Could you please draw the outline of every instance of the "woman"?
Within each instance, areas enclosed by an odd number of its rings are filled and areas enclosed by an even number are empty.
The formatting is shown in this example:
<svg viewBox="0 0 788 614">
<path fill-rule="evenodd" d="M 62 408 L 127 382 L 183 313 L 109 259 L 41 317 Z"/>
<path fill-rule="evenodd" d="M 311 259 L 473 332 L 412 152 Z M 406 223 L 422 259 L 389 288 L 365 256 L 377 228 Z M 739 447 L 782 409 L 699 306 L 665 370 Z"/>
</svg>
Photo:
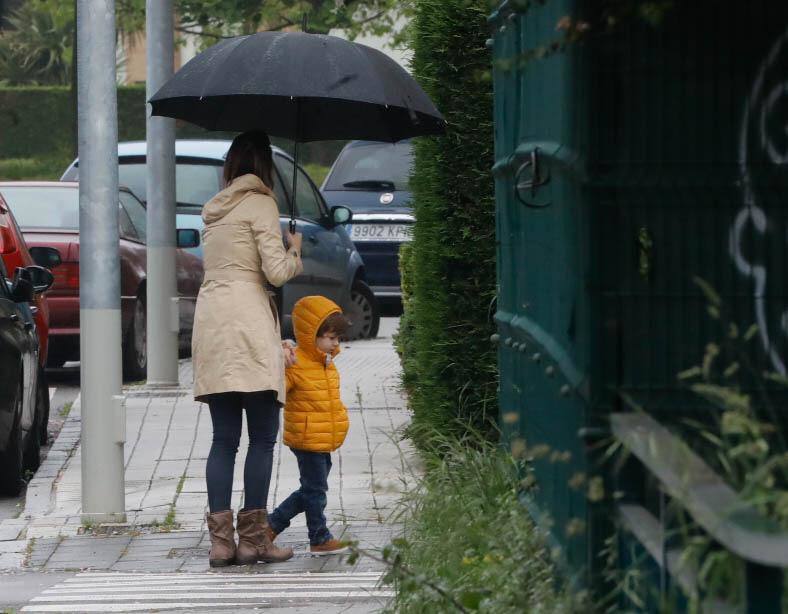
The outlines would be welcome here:
<svg viewBox="0 0 788 614">
<path fill-rule="evenodd" d="M 300 234 L 287 233 L 288 250 L 284 249 L 278 211 L 273 191 L 273 162 L 269 138 L 262 132 L 248 132 L 236 137 L 229 150 L 224 167 L 224 189 L 204 206 L 202 216 L 206 225 L 203 232 L 205 277 L 197 299 L 193 339 L 194 399 L 208 403 L 213 427 L 213 441 L 206 468 L 209 509 L 207 519 L 212 545 L 209 558 L 211 567 L 288 560 L 293 550 L 275 547 L 269 537 L 266 506 L 281 405 L 285 399 L 284 358 L 278 319 L 270 285 L 279 287 L 303 271 L 300 255 L 302 238 Z M 241 434 L 243 407 L 247 417 L 249 444 L 244 471 L 244 507 L 237 515 L 239 543 L 235 544 L 231 501 L 234 465 Z"/>
</svg>

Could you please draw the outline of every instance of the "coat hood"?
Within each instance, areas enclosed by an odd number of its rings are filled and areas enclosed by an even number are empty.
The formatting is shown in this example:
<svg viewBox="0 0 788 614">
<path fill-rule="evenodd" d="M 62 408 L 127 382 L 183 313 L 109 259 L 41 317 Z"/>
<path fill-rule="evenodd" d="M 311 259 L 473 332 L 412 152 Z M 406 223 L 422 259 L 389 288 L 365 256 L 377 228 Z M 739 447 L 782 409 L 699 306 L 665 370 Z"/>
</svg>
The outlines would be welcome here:
<svg viewBox="0 0 788 614">
<path fill-rule="evenodd" d="M 260 193 L 275 198 L 274 194 L 259 177 L 253 174 L 246 174 L 236 178 L 225 188 L 204 205 L 202 213 L 202 218 L 205 224 L 211 224 L 223 218 L 235 208 L 250 193 Z"/>
<path fill-rule="evenodd" d="M 335 313 L 341 313 L 339 306 L 329 299 L 322 296 L 308 296 L 299 300 L 295 305 L 292 312 L 292 322 L 298 348 L 305 352 L 310 356 L 322 362 L 327 355 L 316 347 L 316 337 L 318 329 L 329 316 Z M 333 352 L 332 357 L 339 353 L 339 347 Z"/>
</svg>

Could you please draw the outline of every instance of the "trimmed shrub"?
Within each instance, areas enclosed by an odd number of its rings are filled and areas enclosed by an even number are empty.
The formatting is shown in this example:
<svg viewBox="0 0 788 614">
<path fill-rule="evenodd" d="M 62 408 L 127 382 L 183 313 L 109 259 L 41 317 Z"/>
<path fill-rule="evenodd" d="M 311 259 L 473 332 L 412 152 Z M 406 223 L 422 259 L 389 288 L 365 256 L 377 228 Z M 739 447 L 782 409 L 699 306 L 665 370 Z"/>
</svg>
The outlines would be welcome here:
<svg viewBox="0 0 788 614">
<path fill-rule="evenodd" d="M 398 346 L 403 356 L 404 381 L 410 397 L 416 442 L 423 447 L 429 443 L 421 433 L 437 430 L 459 432 L 470 426 L 494 436 L 490 424 L 497 414 L 497 357 L 489 339 L 494 330 L 492 315 L 496 291 L 494 186 L 490 171 L 493 161 L 492 85 L 488 75 L 492 56 L 486 47 L 488 3 L 484 0 L 417 0 L 414 24 L 414 73 L 449 123 L 445 137 L 417 139 L 413 186 L 416 221 L 414 236 L 403 261 L 403 284 L 409 288 Z"/>
<path fill-rule="evenodd" d="M 17 170 L 32 166 L 33 176 L 25 177 L 14 174 L 4 178 L 44 178 L 57 179 L 75 155 L 76 119 L 71 90 L 65 86 L 26 86 L 22 87 L 0 87 L 0 161 L 6 160 Z M 120 86 L 117 93 L 118 109 L 118 141 L 144 140 L 146 135 L 146 95 L 144 86 Z M 327 167 L 333 162 L 343 145 L 342 141 L 306 143 L 301 149 L 301 161 Z M 176 130 L 177 138 L 231 139 L 236 133 L 213 132 L 179 121 Z M 274 137 L 273 143 L 287 150 L 292 150 L 292 142 Z M 53 176 L 42 176 L 40 168 L 57 169 Z M 26 158 L 27 162 L 12 162 L 8 159 Z"/>
</svg>

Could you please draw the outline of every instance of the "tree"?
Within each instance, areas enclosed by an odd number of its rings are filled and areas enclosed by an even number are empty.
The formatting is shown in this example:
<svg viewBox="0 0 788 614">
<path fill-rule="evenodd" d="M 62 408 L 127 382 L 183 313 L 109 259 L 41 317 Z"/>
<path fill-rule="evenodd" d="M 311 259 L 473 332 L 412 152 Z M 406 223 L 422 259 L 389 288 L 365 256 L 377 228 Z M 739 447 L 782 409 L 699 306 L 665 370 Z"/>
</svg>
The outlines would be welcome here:
<svg viewBox="0 0 788 614">
<path fill-rule="evenodd" d="M 401 42 L 403 32 L 396 29 L 400 19 L 410 15 L 412 7 L 410 0 L 265 0 L 174 0 L 179 32 L 199 36 L 207 47 L 222 38 L 264 30 L 281 30 L 300 26 L 303 16 L 308 15 L 308 32 L 325 33 L 336 27 L 345 30 L 351 38 L 363 33 L 381 34 L 391 31 L 396 42 Z M 0 33 L 0 81 L 12 84 L 36 83 L 41 84 L 66 84 L 71 81 L 75 31 L 75 2 L 59 0 L 30 0 L 5 16 L 9 27 Z M 116 0 L 118 34 L 122 37 L 135 35 L 145 30 L 145 0 Z M 14 5 L 1 0 L 3 8 Z"/>
<path fill-rule="evenodd" d="M 62 15 L 62 11 L 42 11 L 33 2 L 22 6 L 7 18 L 10 28 L 0 35 L 0 80 L 12 85 L 31 83 L 46 85 L 64 85 L 69 83 L 71 78 L 71 60 L 74 31 L 74 22 L 72 17 Z"/>
<path fill-rule="evenodd" d="M 411 1 L 391 0 L 267 0 L 263 2 L 259 0 L 175 0 L 175 7 L 178 18 L 177 28 L 180 32 L 201 36 L 206 44 L 211 44 L 222 38 L 264 30 L 277 31 L 300 26 L 304 14 L 308 16 L 307 32 L 326 33 L 335 28 L 345 29 L 352 38 L 362 33 L 381 34 L 394 31 L 400 18 L 410 16 L 412 7 Z M 119 16 L 123 15 L 128 25 L 139 24 L 144 25 L 145 0 L 118 0 L 117 4 Z"/>
</svg>

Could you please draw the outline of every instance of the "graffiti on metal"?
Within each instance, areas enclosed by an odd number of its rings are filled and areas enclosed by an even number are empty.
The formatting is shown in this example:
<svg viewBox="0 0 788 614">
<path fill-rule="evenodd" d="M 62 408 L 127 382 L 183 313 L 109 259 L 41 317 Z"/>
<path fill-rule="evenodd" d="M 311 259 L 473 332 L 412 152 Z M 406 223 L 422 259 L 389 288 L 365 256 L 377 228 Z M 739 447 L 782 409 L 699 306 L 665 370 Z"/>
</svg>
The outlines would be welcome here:
<svg viewBox="0 0 788 614">
<path fill-rule="evenodd" d="M 762 345 L 774 369 L 782 375 L 786 375 L 786 364 L 777 351 L 779 337 L 788 335 L 788 311 L 783 311 L 777 322 L 767 311 L 766 296 L 770 279 L 765 263 L 757 262 L 747 250 L 748 241 L 754 236 L 760 241 L 776 240 L 772 231 L 777 227 L 771 225 L 763 205 L 764 195 L 758 192 L 760 185 L 767 189 L 774 184 L 769 179 L 779 173 L 785 172 L 785 166 L 788 162 L 788 82 L 782 69 L 788 64 L 788 30 L 774 44 L 758 70 L 749 96 L 746 101 L 740 135 L 738 158 L 743 205 L 735 217 L 729 236 L 729 250 L 738 271 L 752 281 L 755 315 Z M 784 241 L 788 238 L 780 236 L 777 240 Z"/>
</svg>

